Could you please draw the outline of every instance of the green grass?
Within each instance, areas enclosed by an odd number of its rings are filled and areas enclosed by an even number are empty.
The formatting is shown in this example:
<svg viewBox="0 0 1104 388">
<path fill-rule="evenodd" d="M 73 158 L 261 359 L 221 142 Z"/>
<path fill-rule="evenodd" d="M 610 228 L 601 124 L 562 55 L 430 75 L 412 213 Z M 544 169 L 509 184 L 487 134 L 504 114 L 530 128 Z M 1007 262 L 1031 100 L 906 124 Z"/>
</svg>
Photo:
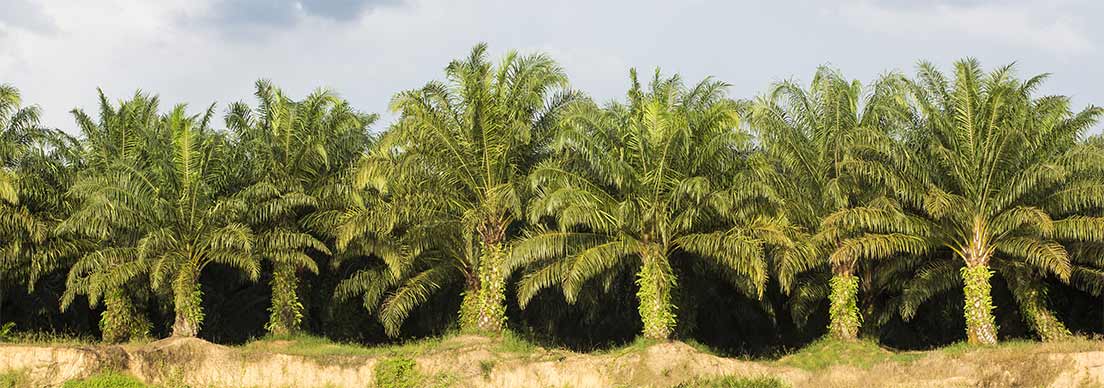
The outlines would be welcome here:
<svg viewBox="0 0 1104 388">
<path fill-rule="evenodd" d="M 700 377 L 694 379 L 675 386 L 675 388 L 787 388 L 791 386 L 778 378 L 765 376 L 749 378 L 728 376 L 722 376 L 720 377 L 710 377 L 706 378 Z"/>
<path fill-rule="evenodd" d="M 1013 352 L 1026 351 L 1037 353 L 1073 353 L 1099 350 L 1101 345 L 1101 339 L 1078 336 L 1073 336 L 1064 340 L 1052 342 L 1041 342 L 1036 340 L 1020 339 L 1006 340 L 993 345 L 972 345 L 965 342 L 958 342 L 938 349 L 939 352 L 952 357 L 959 357 L 975 351 L 1004 352 L 1009 351 Z"/>
<path fill-rule="evenodd" d="M 94 337 L 86 335 L 80 336 L 75 336 L 62 333 L 38 332 L 13 332 L 8 335 L 4 342 L 19 344 L 31 344 L 54 345 L 75 345 L 82 346 L 99 344 L 99 340 Z"/>
<path fill-rule="evenodd" d="M 25 373 L 18 371 L 8 371 L 10 372 L 0 373 L 0 388 L 19 388 L 28 387 L 30 384 L 28 377 Z"/>
<path fill-rule="evenodd" d="M 506 331 L 496 337 L 491 337 L 499 341 L 496 350 L 509 353 L 530 353 L 536 350 L 539 346 L 515 333 L 508 331 Z"/>
<path fill-rule="evenodd" d="M 113 373 L 104 373 L 80 380 L 72 380 L 65 383 L 61 388 L 147 388 L 148 386 L 135 378 L 128 375 Z"/>
<path fill-rule="evenodd" d="M 15 326 L 14 322 L 9 322 L 4 324 L 0 324 L 0 342 L 8 341 L 14 332 L 14 328 Z"/>
<path fill-rule="evenodd" d="M 449 343 L 449 339 L 455 338 L 458 334 L 448 333 L 441 336 L 408 341 L 402 343 L 365 346 L 359 344 L 335 342 L 323 337 L 303 335 L 276 337 L 268 337 L 247 343 L 238 348 L 247 354 L 275 353 L 317 358 L 348 356 L 391 357 L 421 355 L 437 351 L 448 351 L 465 345 Z M 515 334 L 505 333 L 491 339 L 495 342 L 493 350 L 505 353 L 530 353 L 538 349 L 537 345 Z"/>
<path fill-rule="evenodd" d="M 847 365 L 867 369 L 879 363 L 890 362 L 908 363 L 922 357 L 921 353 L 905 352 L 896 353 L 882 348 L 875 342 L 867 340 L 849 341 L 843 341 L 828 339 L 822 339 L 811 344 L 794 353 L 784 357 L 778 361 L 779 364 L 814 371 L 821 370 L 836 365 Z"/>
<path fill-rule="evenodd" d="M 494 360 L 480 360 L 479 363 L 481 375 L 484 379 L 488 379 L 493 371 L 495 367 L 496 363 Z"/>
<path fill-rule="evenodd" d="M 632 353 L 641 352 L 653 345 L 661 343 L 662 341 L 646 338 L 641 336 L 634 339 L 634 341 L 623 346 L 613 348 L 594 351 L 592 354 L 599 355 L 613 355 L 618 356 Z"/>
<path fill-rule="evenodd" d="M 246 354 L 275 353 L 317 358 L 336 356 L 389 356 L 422 354 L 433 349 L 439 349 L 443 340 L 448 337 L 435 337 L 405 342 L 400 344 L 368 346 L 352 343 L 335 342 L 327 338 L 307 335 L 299 335 L 284 337 L 268 337 L 248 343 L 239 347 Z"/>
<path fill-rule="evenodd" d="M 16 344 L 35 345 L 66 346 L 86 346 L 105 345 L 99 338 L 86 334 L 76 335 L 65 333 L 41 332 L 12 332 L 0 342 Z M 119 345 L 142 345 L 157 340 L 157 338 L 135 338 Z"/>
</svg>

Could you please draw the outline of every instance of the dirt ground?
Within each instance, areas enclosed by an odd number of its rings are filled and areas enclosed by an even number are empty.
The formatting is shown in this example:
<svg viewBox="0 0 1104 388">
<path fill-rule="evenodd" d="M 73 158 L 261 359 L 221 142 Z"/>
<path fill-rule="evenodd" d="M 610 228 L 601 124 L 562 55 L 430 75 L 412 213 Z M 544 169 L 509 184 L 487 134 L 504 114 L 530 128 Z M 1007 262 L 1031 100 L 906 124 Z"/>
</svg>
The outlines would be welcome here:
<svg viewBox="0 0 1104 388">
<path fill-rule="evenodd" d="M 906 360 L 889 360 L 865 366 L 834 365 L 822 368 L 801 368 L 779 361 L 749 361 L 715 356 L 675 340 L 634 349 L 590 354 L 539 348 L 524 352 L 503 352 L 493 338 L 460 336 L 441 341 L 440 345 L 401 357 L 415 360 L 419 374 L 426 376 L 425 385 L 469 387 L 669 387 L 699 376 L 724 375 L 747 376 L 775 376 L 798 388 L 865 387 L 1104 387 L 1104 343 L 1070 350 L 1043 344 L 1027 347 L 982 349 L 959 352 L 915 352 Z M 185 384 L 191 387 L 362 387 L 374 385 L 377 363 L 396 355 L 329 355 L 322 357 L 280 353 L 281 342 L 268 342 L 265 352 L 245 351 L 192 338 L 173 338 L 142 345 L 96 346 L 0 345 L 0 371 L 23 371 L 41 385 L 52 386 L 107 370 L 124 371 L 150 384 Z"/>
</svg>

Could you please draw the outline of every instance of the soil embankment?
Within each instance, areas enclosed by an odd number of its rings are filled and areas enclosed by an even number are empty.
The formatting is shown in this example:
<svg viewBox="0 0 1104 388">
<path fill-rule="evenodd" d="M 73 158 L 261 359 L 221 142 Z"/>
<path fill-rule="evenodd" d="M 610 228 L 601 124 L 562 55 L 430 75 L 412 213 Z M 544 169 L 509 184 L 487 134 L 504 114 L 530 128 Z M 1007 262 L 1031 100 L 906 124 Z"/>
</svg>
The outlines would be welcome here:
<svg viewBox="0 0 1104 388">
<path fill-rule="evenodd" d="M 677 341 L 624 350 L 590 354 L 538 348 L 523 352 L 503 351 L 493 339 L 462 335 L 442 341 L 437 347 L 419 350 L 416 354 L 307 356 L 281 353 L 278 340 L 267 344 L 264 352 L 217 345 L 199 339 L 173 338 L 142 345 L 104 346 L 0 345 L 0 371 L 21 370 L 39 384 L 52 386 L 107 370 L 123 371 L 151 384 L 184 384 L 193 387 L 371 387 L 377 379 L 377 364 L 400 357 L 414 361 L 423 386 L 496 387 L 595 387 L 636 386 L 669 387 L 699 376 L 727 375 L 744 376 L 774 376 L 796 387 L 1007 387 L 1011 386 L 1104 387 L 1104 342 L 1098 351 L 1079 346 L 1075 352 L 1044 344 L 1034 347 L 980 349 L 957 352 L 936 351 L 907 353 L 908 357 L 890 358 L 868 365 L 833 365 L 812 368 L 796 366 L 785 358 L 778 361 L 750 361 L 714 356 Z"/>
</svg>

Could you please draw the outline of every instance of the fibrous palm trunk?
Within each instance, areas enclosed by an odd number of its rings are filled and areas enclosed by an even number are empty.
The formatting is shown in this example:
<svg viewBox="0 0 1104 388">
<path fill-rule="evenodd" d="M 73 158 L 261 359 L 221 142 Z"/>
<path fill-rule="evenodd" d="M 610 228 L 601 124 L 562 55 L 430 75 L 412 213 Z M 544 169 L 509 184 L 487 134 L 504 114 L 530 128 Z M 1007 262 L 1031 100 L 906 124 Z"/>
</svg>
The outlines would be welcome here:
<svg viewBox="0 0 1104 388">
<path fill-rule="evenodd" d="M 1025 286 L 1026 289 L 1017 301 L 1028 323 L 1043 341 L 1057 341 L 1065 339 L 1071 336 L 1071 332 L 1067 329 L 1061 321 L 1056 318 L 1046 306 L 1046 289 L 1044 284 L 1040 283 L 1033 283 Z"/>
<path fill-rule="evenodd" d="M 488 333 L 501 332 L 505 327 L 505 276 L 502 269 L 503 251 L 499 244 L 484 245 L 479 266 L 473 279 L 469 279 L 463 302 L 462 321 L 463 330 L 471 332 Z"/>
<path fill-rule="evenodd" d="M 187 263 L 181 269 L 174 281 L 173 287 L 174 295 L 174 308 L 175 316 L 172 328 L 172 335 L 178 337 L 196 337 L 203 319 L 203 314 L 201 305 L 202 295 L 198 282 L 198 267 L 192 263 Z"/>
<path fill-rule="evenodd" d="M 638 308 L 643 325 L 643 333 L 644 338 L 663 340 L 670 338 L 676 323 L 676 317 L 671 299 L 672 291 L 676 283 L 669 263 L 661 250 L 657 247 L 642 253 L 643 264 L 636 280 L 639 287 L 637 294 L 639 304 Z"/>
<path fill-rule="evenodd" d="M 120 287 L 110 291 L 105 295 L 103 301 L 105 309 L 101 316 L 100 325 L 102 340 L 108 343 L 117 343 L 136 338 L 145 337 L 148 333 L 150 326 L 126 295 L 124 288 Z"/>
<path fill-rule="evenodd" d="M 857 296 L 859 281 L 848 266 L 833 266 L 833 276 L 830 281 L 830 320 L 829 333 L 831 337 L 843 340 L 853 340 L 857 338 L 859 328 L 861 324 L 861 320 L 857 305 Z"/>
<path fill-rule="evenodd" d="M 297 293 L 298 281 L 296 269 L 291 264 L 279 263 L 274 266 L 274 272 L 271 285 L 272 289 L 272 305 L 270 309 L 270 318 L 267 327 L 270 334 L 278 336 L 290 335 L 297 331 L 301 322 L 303 305 L 299 302 Z"/>
<path fill-rule="evenodd" d="M 964 283 L 964 313 L 966 321 L 968 344 L 997 344 L 997 330 L 993 313 L 994 307 L 992 300 L 990 279 L 993 273 L 988 266 L 992 252 L 985 232 L 987 229 L 981 217 L 976 217 L 972 227 L 971 238 L 962 253 L 966 266 L 961 269 L 961 273 Z"/>
<path fill-rule="evenodd" d="M 968 344 L 997 344 L 997 333 L 993 311 L 994 307 L 992 301 L 990 280 L 992 272 L 987 264 L 978 260 L 968 260 L 966 266 L 961 271 L 964 283 L 964 295 L 965 301 L 964 312 L 966 320 Z"/>
</svg>

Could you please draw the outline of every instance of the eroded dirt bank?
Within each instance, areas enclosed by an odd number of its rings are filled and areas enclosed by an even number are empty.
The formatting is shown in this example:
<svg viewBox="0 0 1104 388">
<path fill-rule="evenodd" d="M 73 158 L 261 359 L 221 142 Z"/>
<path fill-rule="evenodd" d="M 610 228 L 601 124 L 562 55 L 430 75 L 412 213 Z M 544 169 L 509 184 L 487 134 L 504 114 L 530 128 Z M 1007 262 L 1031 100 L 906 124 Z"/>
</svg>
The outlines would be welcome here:
<svg viewBox="0 0 1104 388">
<path fill-rule="evenodd" d="M 598 387 L 637 386 L 668 387 L 700 375 L 775 376 L 797 387 L 1007 387 L 1011 386 L 1104 387 L 1104 345 L 1098 350 L 1063 352 L 1047 348 L 975 350 L 960 354 L 935 351 L 912 354 L 906 361 L 887 361 L 866 367 L 838 366 L 808 370 L 777 362 L 746 361 L 710 355 L 680 342 L 661 343 L 634 350 L 596 354 L 582 354 L 559 350 L 536 349 L 528 352 L 502 352 L 493 339 L 463 336 L 446 340 L 436 348 L 401 356 L 415 360 L 426 385 L 473 387 Z M 186 384 L 192 387 L 358 387 L 373 386 L 377 363 L 397 356 L 306 356 L 282 354 L 278 351 L 255 352 L 208 343 L 202 340 L 176 338 L 135 346 L 78 346 L 0 345 L 0 371 L 22 370 L 38 383 L 51 386 L 106 370 L 125 371 L 146 382 L 156 384 Z"/>
</svg>

